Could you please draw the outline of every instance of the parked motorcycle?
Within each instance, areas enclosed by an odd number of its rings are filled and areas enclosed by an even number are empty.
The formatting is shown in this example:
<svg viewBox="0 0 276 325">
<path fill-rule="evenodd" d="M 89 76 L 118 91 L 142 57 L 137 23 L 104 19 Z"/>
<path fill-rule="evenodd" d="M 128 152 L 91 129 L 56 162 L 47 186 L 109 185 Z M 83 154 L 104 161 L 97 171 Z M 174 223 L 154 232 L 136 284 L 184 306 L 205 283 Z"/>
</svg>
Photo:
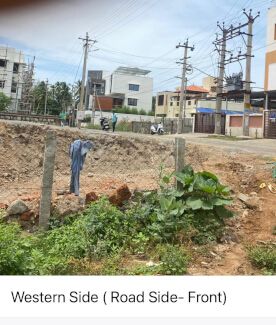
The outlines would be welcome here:
<svg viewBox="0 0 276 325">
<path fill-rule="evenodd" d="M 109 131 L 110 128 L 108 119 L 105 117 L 101 117 L 100 120 L 100 124 L 103 131 Z"/>
<path fill-rule="evenodd" d="M 157 124 L 153 124 L 151 127 L 150 132 L 151 130 L 151 135 L 157 134 L 159 135 L 163 135 L 164 133 L 164 128 L 162 123 L 161 122 Z"/>
</svg>

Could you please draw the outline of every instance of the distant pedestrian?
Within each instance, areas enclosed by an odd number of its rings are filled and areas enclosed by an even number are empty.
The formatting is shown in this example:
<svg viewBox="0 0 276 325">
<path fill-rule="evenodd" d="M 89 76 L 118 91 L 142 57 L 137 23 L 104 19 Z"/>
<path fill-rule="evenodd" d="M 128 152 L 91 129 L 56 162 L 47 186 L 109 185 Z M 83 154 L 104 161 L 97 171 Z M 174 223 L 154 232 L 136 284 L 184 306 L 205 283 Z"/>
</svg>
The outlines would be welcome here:
<svg viewBox="0 0 276 325">
<path fill-rule="evenodd" d="M 113 112 L 112 115 L 112 127 L 113 133 L 115 131 L 116 125 L 118 118 L 115 112 Z"/>
</svg>

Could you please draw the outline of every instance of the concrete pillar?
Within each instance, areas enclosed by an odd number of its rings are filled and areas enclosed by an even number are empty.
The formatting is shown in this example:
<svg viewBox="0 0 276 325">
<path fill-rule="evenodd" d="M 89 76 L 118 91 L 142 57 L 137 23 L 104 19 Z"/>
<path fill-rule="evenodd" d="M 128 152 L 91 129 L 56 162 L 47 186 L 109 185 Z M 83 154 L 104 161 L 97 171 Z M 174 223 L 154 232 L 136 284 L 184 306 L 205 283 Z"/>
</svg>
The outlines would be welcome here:
<svg viewBox="0 0 276 325">
<path fill-rule="evenodd" d="M 39 227 L 43 230 L 48 230 L 49 222 L 51 206 L 52 193 L 53 181 L 55 162 L 55 157 L 57 141 L 55 131 L 48 131 L 46 135 L 46 139 L 44 155 L 43 171 L 43 175 L 41 193 L 40 205 L 39 220 Z"/>
<path fill-rule="evenodd" d="M 185 165 L 185 139 L 177 137 L 175 139 L 175 170 L 176 172 L 180 172 L 184 169 Z M 183 184 L 177 181 L 176 182 L 176 187 L 178 190 L 182 190 L 183 188 Z"/>
</svg>

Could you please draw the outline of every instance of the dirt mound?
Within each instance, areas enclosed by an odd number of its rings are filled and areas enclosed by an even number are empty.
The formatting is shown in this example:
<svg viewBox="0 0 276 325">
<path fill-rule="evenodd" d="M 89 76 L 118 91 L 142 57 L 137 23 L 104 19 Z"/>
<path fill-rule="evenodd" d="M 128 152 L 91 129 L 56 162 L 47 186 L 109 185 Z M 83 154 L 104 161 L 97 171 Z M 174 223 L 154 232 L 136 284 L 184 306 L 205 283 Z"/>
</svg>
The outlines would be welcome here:
<svg viewBox="0 0 276 325">
<path fill-rule="evenodd" d="M 156 187 L 156 180 L 158 176 L 160 165 L 164 163 L 165 169 L 174 167 L 173 146 L 172 142 L 161 143 L 152 139 L 145 139 L 129 138 L 104 134 L 94 134 L 86 130 L 81 130 L 65 128 L 55 128 L 58 141 L 55 164 L 54 190 L 67 188 L 70 180 L 70 170 L 69 145 L 76 139 L 87 139 L 93 141 L 95 145 L 95 149 L 87 155 L 84 168 L 81 174 L 81 186 L 85 191 L 90 190 L 99 193 L 112 190 L 127 182 L 131 190 L 137 187 L 149 189 Z M 0 202 L 10 201 L 21 195 L 27 195 L 34 192 L 40 191 L 41 177 L 42 173 L 45 135 L 48 127 L 37 125 L 6 123 L 0 122 L 0 188 L 2 192 L 0 196 Z"/>
</svg>

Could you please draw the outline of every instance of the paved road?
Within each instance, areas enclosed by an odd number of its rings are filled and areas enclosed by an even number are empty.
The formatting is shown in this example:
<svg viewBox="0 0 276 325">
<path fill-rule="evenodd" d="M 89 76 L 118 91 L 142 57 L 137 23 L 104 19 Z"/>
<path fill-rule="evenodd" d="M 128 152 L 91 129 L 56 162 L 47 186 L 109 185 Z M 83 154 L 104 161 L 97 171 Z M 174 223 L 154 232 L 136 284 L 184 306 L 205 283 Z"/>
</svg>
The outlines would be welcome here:
<svg viewBox="0 0 276 325">
<path fill-rule="evenodd" d="M 187 140 L 188 143 L 192 143 L 211 146 L 214 147 L 219 147 L 224 149 L 230 152 L 240 152 L 251 153 L 262 156 L 267 157 L 276 157 L 276 139 L 265 139 L 243 140 L 235 141 L 212 138 L 207 137 L 206 134 L 187 134 L 182 136 Z"/>
</svg>

